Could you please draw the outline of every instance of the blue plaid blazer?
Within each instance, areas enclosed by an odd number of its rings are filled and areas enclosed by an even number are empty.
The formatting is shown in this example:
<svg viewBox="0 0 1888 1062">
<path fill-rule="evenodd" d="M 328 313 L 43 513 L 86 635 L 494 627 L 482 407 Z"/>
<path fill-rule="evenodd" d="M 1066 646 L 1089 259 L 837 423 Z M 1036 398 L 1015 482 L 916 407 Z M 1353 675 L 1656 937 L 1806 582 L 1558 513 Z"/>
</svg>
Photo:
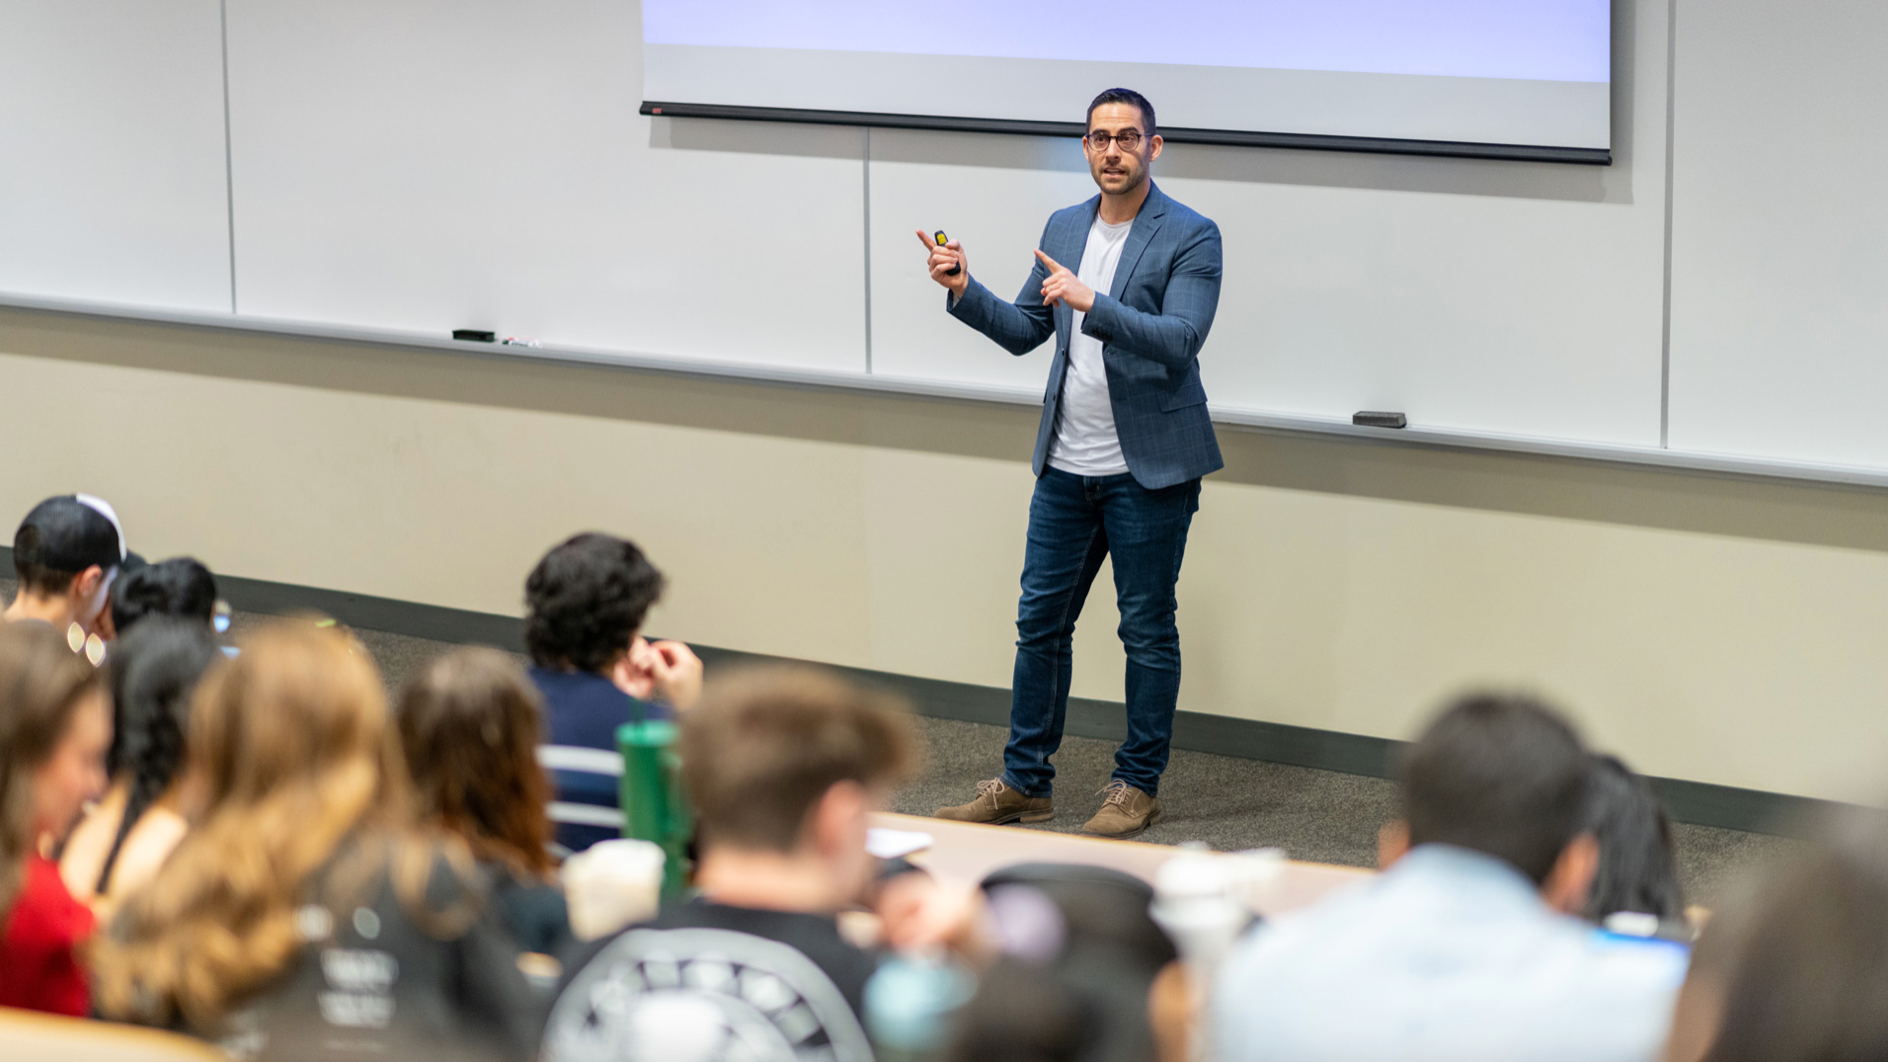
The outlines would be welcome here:
<svg viewBox="0 0 1888 1062">
<path fill-rule="evenodd" d="M 1216 224 L 1153 187 L 1132 225 L 1108 293 L 1097 293 L 1093 308 L 1084 318 L 1083 332 L 1101 341 L 1115 425 L 1130 473 L 1141 486 L 1153 490 L 1201 477 L 1223 467 L 1196 358 L 1214 320 L 1221 284 L 1222 242 Z M 1032 467 L 1041 476 L 1053 437 L 1066 369 L 1073 310 L 1041 305 L 1041 285 L 1049 273 L 1038 260 L 1014 302 L 1003 301 L 971 277 L 961 300 L 946 293 L 947 311 L 1015 355 L 1024 355 L 1054 334 L 1057 350 L 1049 373 Z M 1056 212 L 1048 221 L 1039 246 L 1051 259 L 1078 273 L 1089 231 L 1099 210 L 1100 196 Z"/>
</svg>

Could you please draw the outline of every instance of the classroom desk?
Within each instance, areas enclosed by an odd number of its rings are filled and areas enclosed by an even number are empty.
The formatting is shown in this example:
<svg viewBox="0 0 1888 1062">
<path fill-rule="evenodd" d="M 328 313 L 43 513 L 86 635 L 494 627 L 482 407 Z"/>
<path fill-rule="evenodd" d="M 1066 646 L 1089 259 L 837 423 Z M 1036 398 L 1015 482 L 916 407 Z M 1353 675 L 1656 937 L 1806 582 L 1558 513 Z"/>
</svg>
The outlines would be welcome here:
<svg viewBox="0 0 1888 1062">
<path fill-rule="evenodd" d="M 167 1032 L 133 1026 L 0 1007 L 0 1057 L 10 1062 L 228 1062 L 228 1056 L 201 1041 Z"/>
<path fill-rule="evenodd" d="M 941 880 L 972 887 L 993 869 L 1024 862 L 1061 862 L 1097 865 L 1125 872 L 1151 882 L 1158 867 L 1180 851 L 1174 846 L 1115 840 L 1009 826 L 992 826 L 889 813 L 874 814 L 871 825 L 930 834 L 936 839 L 932 846 L 908 857 Z M 1286 863 L 1279 879 L 1267 888 L 1257 913 L 1271 916 L 1314 903 L 1332 890 L 1367 878 L 1374 871 L 1352 867 L 1294 861 Z"/>
</svg>

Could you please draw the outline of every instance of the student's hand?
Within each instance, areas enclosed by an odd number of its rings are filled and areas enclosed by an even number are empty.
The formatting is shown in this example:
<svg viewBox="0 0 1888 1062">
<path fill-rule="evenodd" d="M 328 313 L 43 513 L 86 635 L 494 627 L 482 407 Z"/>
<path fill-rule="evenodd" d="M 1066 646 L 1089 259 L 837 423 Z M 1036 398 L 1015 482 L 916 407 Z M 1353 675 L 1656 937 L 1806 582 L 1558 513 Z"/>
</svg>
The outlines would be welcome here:
<svg viewBox="0 0 1888 1062">
<path fill-rule="evenodd" d="M 661 698 L 678 711 L 684 711 L 692 707 L 700 698 L 703 686 L 704 668 L 703 663 L 686 644 L 678 641 L 661 640 L 647 645 L 650 655 L 650 667 Z"/>
<path fill-rule="evenodd" d="M 632 641 L 629 651 L 616 665 L 611 676 L 614 684 L 630 696 L 646 701 L 661 699 L 679 711 L 689 709 L 700 697 L 703 679 L 703 664 L 684 643 L 664 640 L 651 643 L 639 635 Z"/>
<path fill-rule="evenodd" d="M 875 909 L 881 920 L 883 943 L 894 949 L 922 948 L 941 945 L 952 948 L 974 963 L 980 963 L 989 957 L 990 949 L 981 931 L 979 894 L 973 890 L 954 889 L 941 884 L 928 873 L 914 872 L 900 874 L 880 884 Z"/>
<path fill-rule="evenodd" d="M 931 278 L 941 286 L 952 292 L 956 298 L 961 298 L 965 292 L 970 273 L 965 253 L 958 241 L 952 240 L 941 246 L 937 245 L 932 237 L 920 230 L 916 230 L 918 237 L 929 253 L 927 264 Z M 945 275 L 954 265 L 960 267 L 956 276 Z"/>
<path fill-rule="evenodd" d="M 1053 305 L 1059 302 L 1074 310 L 1085 313 L 1092 309 L 1095 293 L 1073 273 L 1038 249 L 1034 254 L 1049 271 L 1049 275 L 1042 283 L 1043 305 Z"/>
<path fill-rule="evenodd" d="M 611 678 L 614 685 L 627 694 L 639 700 L 648 701 L 653 699 L 657 690 L 657 683 L 652 661 L 654 652 L 642 636 L 638 635 L 632 639 L 627 653 L 617 661 L 612 671 Z"/>
</svg>

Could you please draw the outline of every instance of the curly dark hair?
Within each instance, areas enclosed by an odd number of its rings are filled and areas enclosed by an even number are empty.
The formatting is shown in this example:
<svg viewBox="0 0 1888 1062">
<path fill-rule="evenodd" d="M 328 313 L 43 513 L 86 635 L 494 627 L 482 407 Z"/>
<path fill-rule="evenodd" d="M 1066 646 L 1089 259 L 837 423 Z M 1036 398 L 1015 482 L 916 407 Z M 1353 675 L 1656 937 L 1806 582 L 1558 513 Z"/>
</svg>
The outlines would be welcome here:
<svg viewBox="0 0 1888 1062">
<path fill-rule="evenodd" d="M 117 640 L 110 653 L 109 681 L 116 719 L 112 752 L 108 758 L 114 775 L 129 777 L 127 802 L 111 847 L 101 868 L 96 890 L 105 894 L 121 846 L 144 812 L 170 788 L 179 773 L 186 749 L 191 698 L 201 677 L 223 658 L 206 625 L 178 617 L 154 615 Z"/>
<path fill-rule="evenodd" d="M 665 579 L 634 543 L 599 532 L 575 535 L 546 554 L 526 580 L 526 645 L 534 663 L 545 668 L 568 668 L 599 674 L 609 668 L 625 651 L 665 587 Z"/>
<path fill-rule="evenodd" d="M 194 619 L 207 628 L 213 623 L 217 586 L 210 570 L 194 558 L 177 557 L 127 572 L 118 579 L 111 590 L 111 609 L 115 629 L 121 637 L 137 622 L 146 616 L 163 615 Z"/>
</svg>

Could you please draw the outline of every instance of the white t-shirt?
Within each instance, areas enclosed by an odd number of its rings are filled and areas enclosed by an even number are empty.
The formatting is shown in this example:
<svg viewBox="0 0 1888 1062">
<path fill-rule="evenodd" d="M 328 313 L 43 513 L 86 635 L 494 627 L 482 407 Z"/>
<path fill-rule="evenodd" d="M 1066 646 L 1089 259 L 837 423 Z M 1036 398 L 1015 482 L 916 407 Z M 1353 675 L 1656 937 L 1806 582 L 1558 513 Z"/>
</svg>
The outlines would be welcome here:
<svg viewBox="0 0 1888 1062">
<path fill-rule="evenodd" d="M 1078 311 L 1073 314 L 1068 361 L 1053 445 L 1047 463 L 1058 470 L 1084 476 L 1104 476 L 1128 472 L 1113 418 L 1103 358 L 1103 343 L 1081 332 L 1085 314 Z M 1116 269 L 1133 220 L 1117 224 L 1105 224 L 1098 215 L 1089 232 L 1078 274 L 1080 280 L 1100 295 L 1110 291 Z"/>
</svg>

